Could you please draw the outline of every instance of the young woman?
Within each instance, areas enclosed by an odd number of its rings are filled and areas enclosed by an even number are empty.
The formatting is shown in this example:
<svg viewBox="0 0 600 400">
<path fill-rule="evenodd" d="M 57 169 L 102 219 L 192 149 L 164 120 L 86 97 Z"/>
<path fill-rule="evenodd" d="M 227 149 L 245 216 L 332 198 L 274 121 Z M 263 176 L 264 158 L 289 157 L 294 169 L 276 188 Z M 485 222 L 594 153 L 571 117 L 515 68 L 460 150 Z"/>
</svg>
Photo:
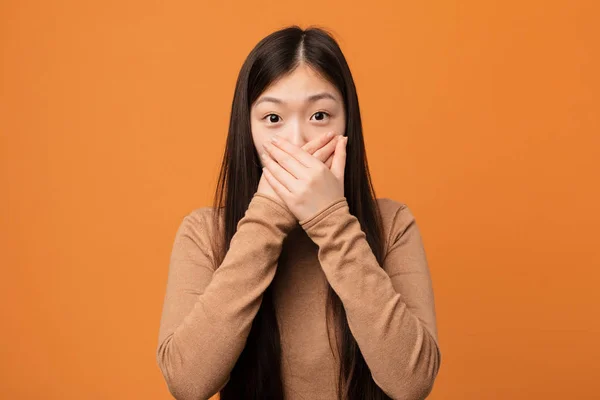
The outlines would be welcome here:
<svg viewBox="0 0 600 400">
<path fill-rule="evenodd" d="M 336 41 L 320 28 L 303 30 L 295 26 L 272 33 L 257 44 L 243 64 L 236 85 L 225 152 L 213 207 L 197 208 L 183 219 L 174 241 L 159 333 L 157 361 L 171 393 L 178 399 L 208 399 L 219 391 L 221 399 L 423 399 L 430 393 L 440 365 L 432 283 L 419 229 L 409 208 L 403 203 L 387 198 L 376 198 L 369 177 L 357 94 L 348 65 Z"/>
</svg>

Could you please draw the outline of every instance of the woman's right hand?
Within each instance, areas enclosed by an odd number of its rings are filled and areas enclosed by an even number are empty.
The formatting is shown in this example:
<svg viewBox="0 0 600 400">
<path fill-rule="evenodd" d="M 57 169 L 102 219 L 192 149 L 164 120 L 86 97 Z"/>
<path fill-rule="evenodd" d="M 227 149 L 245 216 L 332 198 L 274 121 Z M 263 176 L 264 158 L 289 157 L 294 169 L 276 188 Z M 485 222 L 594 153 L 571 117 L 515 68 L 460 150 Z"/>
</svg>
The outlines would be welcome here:
<svg viewBox="0 0 600 400">
<path fill-rule="evenodd" d="M 304 150 L 311 154 L 325 164 L 330 169 L 333 158 L 334 152 L 337 142 L 339 138 L 343 137 L 343 135 L 337 135 L 333 132 L 331 132 L 332 135 L 328 137 L 327 134 L 322 135 L 305 144 L 302 148 Z"/>
<path fill-rule="evenodd" d="M 258 187 L 256 193 L 259 193 L 267 195 L 277 200 L 281 204 L 285 206 L 285 204 L 283 201 L 268 182 L 265 177 L 264 173 L 263 173 L 260 178 Z"/>
<path fill-rule="evenodd" d="M 334 152 L 338 139 L 343 135 L 336 135 L 334 132 L 331 137 L 324 134 L 309 142 L 302 146 L 302 149 L 306 151 L 324 163 L 330 169 L 333 158 Z M 281 198 L 276 193 L 266 179 L 263 174 L 260 179 L 257 191 L 257 193 L 261 193 L 272 197 L 278 200 L 283 205 L 285 204 Z"/>
</svg>

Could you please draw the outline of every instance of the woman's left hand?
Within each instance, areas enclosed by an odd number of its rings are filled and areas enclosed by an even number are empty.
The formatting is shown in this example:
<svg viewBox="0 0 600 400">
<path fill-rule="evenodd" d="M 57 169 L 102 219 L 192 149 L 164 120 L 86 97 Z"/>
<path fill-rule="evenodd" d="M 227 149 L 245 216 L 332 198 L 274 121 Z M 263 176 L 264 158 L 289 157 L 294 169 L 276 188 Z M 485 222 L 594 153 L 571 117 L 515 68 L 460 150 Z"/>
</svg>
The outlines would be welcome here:
<svg viewBox="0 0 600 400">
<path fill-rule="evenodd" d="M 343 140 L 338 140 L 330 169 L 322 162 L 308 152 L 279 136 L 273 136 L 270 142 L 263 144 L 264 150 L 261 155 L 264 164 L 263 173 L 272 187 L 299 221 L 303 220 L 316 214 L 327 206 L 331 202 L 344 196 L 344 173 L 346 158 L 346 145 L 348 138 L 344 136 Z"/>
</svg>

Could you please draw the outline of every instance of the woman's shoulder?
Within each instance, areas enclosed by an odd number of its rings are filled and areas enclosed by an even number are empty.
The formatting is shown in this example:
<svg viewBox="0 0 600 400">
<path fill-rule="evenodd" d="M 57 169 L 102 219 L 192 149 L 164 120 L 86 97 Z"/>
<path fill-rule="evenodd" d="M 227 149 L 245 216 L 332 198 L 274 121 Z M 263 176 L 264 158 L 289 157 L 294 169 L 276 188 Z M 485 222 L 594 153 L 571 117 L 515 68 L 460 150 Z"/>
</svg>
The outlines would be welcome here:
<svg viewBox="0 0 600 400">
<path fill-rule="evenodd" d="M 383 220 L 389 222 L 395 218 L 396 218 L 399 213 L 410 213 L 410 210 L 405 202 L 387 197 L 380 197 L 375 200 L 377 200 L 377 204 L 381 214 Z"/>
<path fill-rule="evenodd" d="M 210 226 L 215 222 L 215 217 L 222 215 L 222 209 L 218 209 L 212 206 L 199 206 L 201 207 L 193 208 L 183 215 L 183 220 L 192 225 L 196 226 L 201 227 L 207 224 Z"/>
<path fill-rule="evenodd" d="M 382 218 L 383 230 L 386 238 L 391 241 L 395 240 L 407 230 L 411 225 L 416 224 L 415 218 L 412 211 L 406 203 L 402 201 L 386 197 L 377 198 L 377 202 L 380 212 Z"/>
<path fill-rule="evenodd" d="M 172 253 L 171 257 L 185 259 L 200 260 L 205 259 L 210 261 L 210 267 L 214 270 L 216 267 L 217 254 L 220 248 L 218 244 L 219 233 L 218 228 L 222 225 L 219 220 L 215 220 L 216 212 L 214 208 L 210 206 L 200 206 L 202 207 L 193 208 L 186 212 L 181 213 L 178 219 L 178 227 L 175 234 Z"/>
<path fill-rule="evenodd" d="M 204 248 L 208 247 L 217 233 L 218 228 L 222 225 L 221 218 L 214 218 L 220 215 L 214 207 L 210 206 L 201 206 L 190 210 L 179 217 L 179 227 L 177 231 L 177 236 L 185 236 L 196 246 Z"/>
</svg>

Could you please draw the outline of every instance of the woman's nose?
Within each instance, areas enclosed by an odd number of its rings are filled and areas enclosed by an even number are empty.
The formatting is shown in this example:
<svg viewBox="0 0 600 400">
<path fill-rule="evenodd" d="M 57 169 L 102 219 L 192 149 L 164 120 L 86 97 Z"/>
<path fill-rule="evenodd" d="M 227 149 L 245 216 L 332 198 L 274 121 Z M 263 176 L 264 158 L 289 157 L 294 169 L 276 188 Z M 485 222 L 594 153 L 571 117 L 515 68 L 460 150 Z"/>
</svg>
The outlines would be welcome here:
<svg viewBox="0 0 600 400">
<path fill-rule="evenodd" d="M 301 127 L 302 126 L 296 125 L 295 125 L 288 131 L 286 136 L 287 136 L 288 141 L 299 147 L 302 147 L 306 142 L 307 144 L 306 130 Z"/>
</svg>

